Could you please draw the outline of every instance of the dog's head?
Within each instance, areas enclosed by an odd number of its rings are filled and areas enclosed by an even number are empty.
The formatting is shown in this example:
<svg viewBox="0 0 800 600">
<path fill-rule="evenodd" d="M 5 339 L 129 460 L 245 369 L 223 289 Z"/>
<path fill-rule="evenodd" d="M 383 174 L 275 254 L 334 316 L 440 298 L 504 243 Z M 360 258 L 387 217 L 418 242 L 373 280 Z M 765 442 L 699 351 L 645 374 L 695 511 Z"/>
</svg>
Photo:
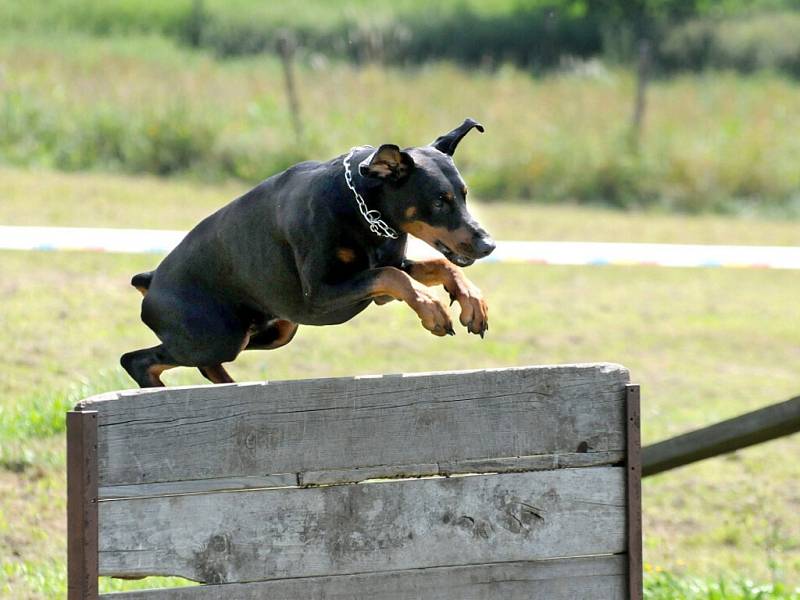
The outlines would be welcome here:
<svg viewBox="0 0 800 600">
<path fill-rule="evenodd" d="M 440 137 L 427 146 L 402 150 L 396 145 L 383 144 L 359 165 L 359 174 L 381 184 L 383 193 L 382 213 L 401 230 L 423 240 L 443 254 L 449 260 L 459 266 L 469 266 L 476 260 L 489 255 L 495 248 L 495 242 L 466 209 L 467 188 L 453 161 L 452 157 L 461 139 L 473 128 L 484 131 L 484 127 L 472 119 L 466 119 L 459 127 Z"/>
</svg>

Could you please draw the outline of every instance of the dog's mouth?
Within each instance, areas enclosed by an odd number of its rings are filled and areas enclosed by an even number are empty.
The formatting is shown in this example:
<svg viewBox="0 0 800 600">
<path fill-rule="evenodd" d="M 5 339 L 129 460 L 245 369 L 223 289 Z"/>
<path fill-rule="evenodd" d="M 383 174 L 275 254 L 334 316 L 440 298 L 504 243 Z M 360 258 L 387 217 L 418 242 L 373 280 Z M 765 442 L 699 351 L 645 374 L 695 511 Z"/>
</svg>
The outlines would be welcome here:
<svg viewBox="0 0 800 600">
<path fill-rule="evenodd" d="M 441 241 L 437 241 L 434 245 L 434 248 L 444 255 L 447 260 L 460 267 L 467 267 L 471 265 L 475 262 L 475 259 L 462 255 L 456 253 L 451 250 Z"/>
</svg>

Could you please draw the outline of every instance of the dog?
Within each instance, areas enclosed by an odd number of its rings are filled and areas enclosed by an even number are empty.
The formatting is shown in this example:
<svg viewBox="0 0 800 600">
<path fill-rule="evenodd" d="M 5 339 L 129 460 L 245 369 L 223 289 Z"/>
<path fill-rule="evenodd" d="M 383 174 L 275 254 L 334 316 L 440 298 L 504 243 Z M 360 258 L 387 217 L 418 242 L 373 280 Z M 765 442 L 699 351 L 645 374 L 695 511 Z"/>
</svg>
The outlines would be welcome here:
<svg viewBox="0 0 800 600">
<path fill-rule="evenodd" d="M 163 343 L 124 354 L 119 362 L 140 387 L 164 386 L 159 376 L 164 370 L 179 366 L 197 367 L 211 383 L 233 383 L 223 364 L 234 360 L 243 350 L 279 348 L 291 342 L 300 324 L 321 326 L 344 323 L 371 305 L 400 299 L 416 312 L 424 328 L 437 336 L 455 335 L 448 309 L 427 288 L 441 284 L 460 307 L 460 322 L 471 333 L 483 336 L 488 329 L 488 309 L 479 289 L 464 276 L 461 270 L 494 251 L 495 242 L 466 209 L 467 187 L 451 159 L 460 141 L 473 127 L 483 133 L 483 126 L 471 118 L 427 146 L 403 149 L 393 144 L 357 147 L 327 162 L 304 161 L 270 178 L 200 222 L 153 271 L 135 275 L 131 282 L 143 295 L 141 318 Z M 444 255 L 445 259 L 414 261 L 405 258 L 407 234 L 420 238 Z"/>
</svg>

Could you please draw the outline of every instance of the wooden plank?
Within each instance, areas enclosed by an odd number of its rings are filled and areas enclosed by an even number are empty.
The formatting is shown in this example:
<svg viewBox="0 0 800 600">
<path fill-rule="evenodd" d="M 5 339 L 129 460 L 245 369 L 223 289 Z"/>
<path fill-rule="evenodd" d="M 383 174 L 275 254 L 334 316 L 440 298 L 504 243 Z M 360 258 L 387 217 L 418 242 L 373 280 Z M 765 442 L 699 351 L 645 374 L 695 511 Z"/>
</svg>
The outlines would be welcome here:
<svg viewBox="0 0 800 600">
<path fill-rule="evenodd" d="M 624 389 L 629 373 L 619 365 L 597 364 L 361 378 L 345 378 L 120 392 L 83 401 L 82 406 L 99 412 L 99 468 L 102 487 L 217 478 L 261 477 L 276 473 L 297 473 L 374 468 L 397 465 L 432 464 L 536 455 L 624 451 Z"/>
<path fill-rule="evenodd" d="M 445 567 L 351 575 L 278 580 L 241 584 L 213 585 L 101 595 L 106 600 L 214 600 L 225 597 L 240 600 L 262 600 L 266 598 L 308 600 L 351 600 L 355 599 L 390 600 L 626 600 L 626 556 L 616 555 L 540 561 L 517 562 L 459 567 Z"/>
<path fill-rule="evenodd" d="M 354 469 L 342 469 L 304 472 L 299 474 L 300 485 L 304 486 L 315 485 L 327 485 L 345 483 L 356 483 L 373 479 L 393 479 L 436 476 L 443 475 L 438 464 L 434 463 L 402 465 L 383 465 L 375 467 L 365 467 Z"/>
<path fill-rule="evenodd" d="M 67 415 L 67 514 L 68 540 L 67 556 L 68 566 L 68 600 L 95 600 L 98 596 L 98 503 L 96 442 L 97 438 L 97 413 L 89 411 L 85 412 L 69 411 Z"/>
<path fill-rule="evenodd" d="M 549 454 L 537 456 L 527 456 L 507 458 L 486 459 L 448 463 L 440 463 L 439 468 L 439 474 L 446 475 L 465 473 L 520 472 L 524 471 L 543 470 L 610 465 L 619 463 L 624 460 L 624 451 L 593 451 L 557 454 Z"/>
<path fill-rule="evenodd" d="M 299 485 L 297 474 L 278 474 L 261 477 L 221 478 L 147 484 L 141 484 L 100 487 L 99 492 L 100 498 L 104 500 L 139 497 L 148 497 L 166 495 L 177 495 L 193 493 L 207 493 L 216 491 L 257 489 L 295 486 Z"/>
<path fill-rule="evenodd" d="M 638 385 L 628 385 L 626 389 L 627 401 L 626 405 L 627 429 L 626 489 L 627 501 L 628 579 L 629 600 L 641 600 L 643 595 L 642 518 L 641 463 L 640 400 L 640 389 Z"/>
<path fill-rule="evenodd" d="M 795 433 L 800 432 L 800 396 L 688 433 L 645 447 L 643 451 L 643 476 L 646 477 L 695 462 Z"/>
<path fill-rule="evenodd" d="M 308 488 L 250 491 L 111 501 L 100 503 L 100 574 L 121 576 L 174 575 L 207 583 L 240 582 L 290 577 L 322 576 L 382 571 L 389 565 L 396 570 L 625 552 L 625 467 L 589 468 Z"/>
<path fill-rule="evenodd" d="M 609 465 L 621 463 L 625 456 L 623 451 L 556 454 L 490 459 L 482 459 L 450 462 L 406 465 L 368 467 L 357 469 L 334 470 L 305 472 L 300 474 L 300 485 L 318 485 L 342 483 L 355 483 L 372 479 L 383 479 L 434 476 L 448 476 L 462 474 L 500 473 Z"/>
<path fill-rule="evenodd" d="M 110 486 L 101 487 L 98 492 L 102 501 L 115 499 L 223 491 L 353 483 L 376 479 L 388 479 L 454 475 L 468 473 L 472 474 L 542 470 L 621 464 L 625 457 L 622 451 L 538 455 L 537 456 L 478 460 L 456 462 L 370 467 L 346 470 L 318 471 L 272 475 L 261 477 L 221 478 L 172 482 Z"/>
</svg>

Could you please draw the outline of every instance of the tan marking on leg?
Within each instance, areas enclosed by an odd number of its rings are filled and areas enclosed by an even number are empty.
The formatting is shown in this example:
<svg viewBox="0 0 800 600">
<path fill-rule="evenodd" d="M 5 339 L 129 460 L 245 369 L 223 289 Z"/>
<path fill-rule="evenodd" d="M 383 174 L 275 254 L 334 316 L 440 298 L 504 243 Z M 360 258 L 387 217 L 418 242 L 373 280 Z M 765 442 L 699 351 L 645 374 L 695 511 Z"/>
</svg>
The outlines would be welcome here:
<svg viewBox="0 0 800 600">
<path fill-rule="evenodd" d="M 240 348 L 240 352 L 244 351 L 248 344 L 249 344 L 250 338 L 252 334 L 254 332 L 251 325 L 251 329 L 247 331 L 244 338 L 243 342 Z"/>
<path fill-rule="evenodd" d="M 415 262 L 409 269 L 410 276 L 426 286 L 443 285 L 452 299 L 458 302 L 461 308 L 460 321 L 470 332 L 483 336 L 488 328 L 488 307 L 480 290 L 463 274 L 462 270 L 444 259 L 432 259 L 434 260 Z"/>
<path fill-rule="evenodd" d="M 354 261 L 356 257 L 356 253 L 353 249 L 341 247 L 336 250 L 336 255 L 339 260 L 344 263 L 350 263 Z"/>
<path fill-rule="evenodd" d="M 287 320 L 276 320 L 274 326 L 278 328 L 278 336 L 276 340 L 265 349 L 274 349 L 288 344 L 293 338 L 298 328 L 298 324 L 292 322 Z"/>
<path fill-rule="evenodd" d="M 443 285 L 447 286 L 453 283 L 456 273 L 460 273 L 460 269 L 445 259 L 441 258 L 422 261 L 414 262 L 409 270 L 410 276 L 426 286 Z"/>
<path fill-rule="evenodd" d="M 219 384 L 234 383 L 234 381 L 221 364 L 213 365 L 212 366 L 200 367 L 202 374 L 214 384 Z"/>
<path fill-rule="evenodd" d="M 405 302 L 416 312 L 422 322 L 424 328 L 438 336 L 454 334 L 450 317 L 445 306 L 422 285 L 414 280 L 406 273 L 396 268 L 388 267 L 382 269 L 380 274 L 375 278 L 370 294 L 370 298 L 389 296 Z"/>
<path fill-rule="evenodd" d="M 383 296 L 388 296 L 399 300 L 408 302 L 412 297 L 415 292 L 412 279 L 405 273 L 394 267 L 388 267 L 381 270 L 373 282 L 369 297 L 373 298 Z"/>
<path fill-rule="evenodd" d="M 404 213 L 406 218 L 408 219 L 412 219 L 416 216 L 417 212 L 417 207 L 415 206 L 411 206 L 406 209 Z"/>
<path fill-rule="evenodd" d="M 152 383 L 156 386 L 160 387 L 164 387 L 164 384 L 160 378 L 160 375 L 166 370 L 177 367 L 176 365 L 160 364 L 157 363 L 150 366 L 147 370 L 148 375 Z"/>
</svg>

